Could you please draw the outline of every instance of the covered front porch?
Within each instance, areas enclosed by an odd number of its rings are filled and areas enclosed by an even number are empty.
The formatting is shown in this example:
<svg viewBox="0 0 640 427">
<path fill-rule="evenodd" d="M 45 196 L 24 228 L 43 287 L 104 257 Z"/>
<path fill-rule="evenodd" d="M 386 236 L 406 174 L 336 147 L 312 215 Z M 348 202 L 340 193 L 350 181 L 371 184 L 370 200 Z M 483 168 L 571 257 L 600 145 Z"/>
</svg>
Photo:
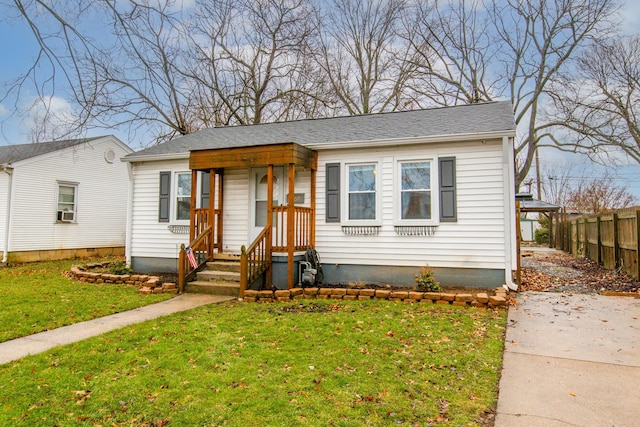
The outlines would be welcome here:
<svg viewBox="0 0 640 427">
<path fill-rule="evenodd" d="M 186 283 L 190 282 L 217 254 L 222 254 L 225 240 L 224 214 L 225 187 L 224 179 L 225 171 L 236 169 L 265 170 L 261 186 L 264 190 L 264 199 L 251 205 L 252 195 L 248 194 L 247 209 L 255 209 L 255 223 L 247 237 L 247 244 L 238 248 L 240 261 L 240 297 L 253 282 L 262 277 L 265 289 L 272 289 L 272 258 L 274 253 L 280 253 L 287 258 L 286 284 L 289 289 L 295 287 L 295 253 L 315 247 L 315 216 L 317 153 L 293 142 L 269 145 L 190 151 L 189 166 L 191 171 L 190 218 L 189 244 L 181 247 L 179 257 L 179 284 L 180 292 L 184 291 Z M 300 206 L 296 201 L 296 168 L 309 171 L 310 181 L 308 206 Z M 276 200 L 277 188 L 274 184 L 278 181 L 276 170 L 283 171 L 286 176 L 280 200 Z M 204 202 L 198 207 L 198 188 L 208 188 L 206 207 Z M 207 177 L 205 182 L 198 183 L 198 177 Z"/>
</svg>

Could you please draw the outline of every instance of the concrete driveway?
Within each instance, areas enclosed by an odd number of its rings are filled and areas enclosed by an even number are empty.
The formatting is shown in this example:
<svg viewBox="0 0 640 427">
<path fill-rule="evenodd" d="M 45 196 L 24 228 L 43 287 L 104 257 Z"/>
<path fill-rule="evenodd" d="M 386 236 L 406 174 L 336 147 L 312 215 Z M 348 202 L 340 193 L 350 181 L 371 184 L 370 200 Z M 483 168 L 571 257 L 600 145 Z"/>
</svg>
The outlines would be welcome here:
<svg viewBox="0 0 640 427">
<path fill-rule="evenodd" d="M 640 299 L 625 297 L 608 297 L 596 295 L 526 292 L 517 295 L 517 305 L 509 310 L 503 367 L 495 427 L 544 426 L 640 426 Z"/>
</svg>

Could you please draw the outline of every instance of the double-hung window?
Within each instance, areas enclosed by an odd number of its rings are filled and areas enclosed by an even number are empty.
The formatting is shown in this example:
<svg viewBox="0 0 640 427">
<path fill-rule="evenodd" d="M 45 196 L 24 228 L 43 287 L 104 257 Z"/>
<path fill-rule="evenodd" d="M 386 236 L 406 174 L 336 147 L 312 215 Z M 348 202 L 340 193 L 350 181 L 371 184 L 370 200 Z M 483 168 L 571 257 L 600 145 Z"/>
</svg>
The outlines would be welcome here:
<svg viewBox="0 0 640 427">
<path fill-rule="evenodd" d="M 78 185 L 73 183 L 68 183 L 58 182 L 57 191 L 57 209 L 56 220 L 60 222 L 75 222 L 77 215 L 77 195 Z"/>
<path fill-rule="evenodd" d="M 432 186 L 432 162 L 428 160 L 400 161 L 398 169 L 399 173 L 400 213 L 399 218 L 401 221 L 424 220 L 428 221 L 433 219 Z"/>
<path fill-rule="evenodd" d="M 365 164 L 353 164 L 347 165 L 347 187 L 348 191 L 347 198 L 347 208 L 348 220 L 353 221 L 368 221 L 377 219 L 377 163 L 367 163 Z"/>
<path fill-rule="evenodd" d="M 176 202 L 175 207 L 175 219 L 178 221 L 190 219 L 191 189 L 191 173 L 177 173 L 175 182 L 176 182 L 175 196 Z"/>
</svg>

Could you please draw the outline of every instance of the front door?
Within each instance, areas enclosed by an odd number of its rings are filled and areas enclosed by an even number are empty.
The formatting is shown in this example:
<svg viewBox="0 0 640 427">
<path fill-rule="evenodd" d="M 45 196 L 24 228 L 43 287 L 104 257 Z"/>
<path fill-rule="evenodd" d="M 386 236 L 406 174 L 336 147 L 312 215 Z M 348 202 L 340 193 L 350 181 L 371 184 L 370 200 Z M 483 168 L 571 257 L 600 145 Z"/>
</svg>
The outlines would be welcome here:
<svg viewBox="0 0 640 427">
<path fill-rule="evenodd" d="M 251 196 L 250 201 L 251 205 L 250 226 L 250 241 L 251 243 L 264 228 L 267 222 L 268 175 L 268 168 L 254 168 L 251 174 Z M 273 167 L 273 205 L 278 206 L 284 204 L 286 178 L 283 167 Z"/>
</svg>

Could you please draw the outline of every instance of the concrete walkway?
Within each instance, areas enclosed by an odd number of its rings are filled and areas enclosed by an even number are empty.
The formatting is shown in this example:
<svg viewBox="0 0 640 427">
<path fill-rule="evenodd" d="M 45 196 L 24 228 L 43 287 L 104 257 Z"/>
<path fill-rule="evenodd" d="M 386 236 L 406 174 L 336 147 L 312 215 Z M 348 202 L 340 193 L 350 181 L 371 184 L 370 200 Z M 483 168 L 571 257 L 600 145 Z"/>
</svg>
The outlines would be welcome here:
<svg viewBox="0 0 640 427">
<path fill-rule="evenodd" d="M 640 299 L 625 297 L 612 297 L 533 292 L 527 292 L 517 295 L 518 306 L 509 309 L 503 368 L 495 427 L 546 426 L 640 426 Z"/>
<path fill-rule="evenodd" d="M 28 355 L 38 354 L 57 346 L 73 343 L 133 324 L 142 322 L 174 313 L 189 310 L 204 305 L 226 301 L 234 299 L 234 297 L 198 294 L 182 294 L 166 301 L 111 315 L 71 325 L 0 343 L 0 364 L 16 360 Z"/>
</svg>

